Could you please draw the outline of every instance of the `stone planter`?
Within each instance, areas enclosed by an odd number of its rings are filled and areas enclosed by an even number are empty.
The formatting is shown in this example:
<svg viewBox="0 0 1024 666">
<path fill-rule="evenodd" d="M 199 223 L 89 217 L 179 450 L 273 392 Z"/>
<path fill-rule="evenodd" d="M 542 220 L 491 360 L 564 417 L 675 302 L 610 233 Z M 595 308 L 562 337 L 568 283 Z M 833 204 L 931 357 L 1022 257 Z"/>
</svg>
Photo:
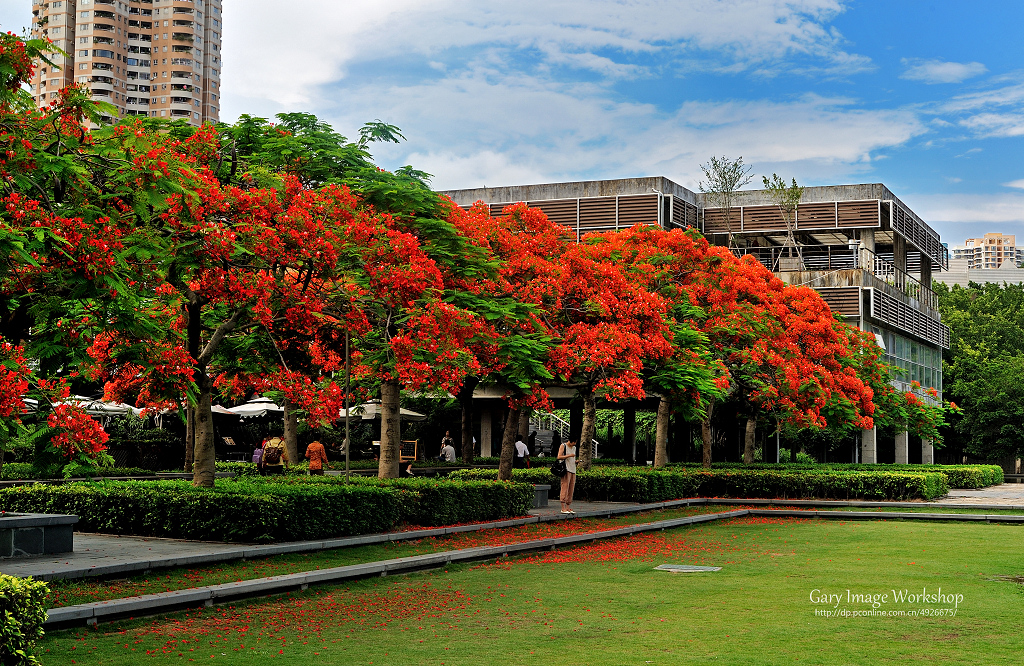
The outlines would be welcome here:
<svg viewBox="0 0 1024 666">
<path fill-rule="evenodd" d="M 548 507 L 548 496 L 552 486 L 548 485 L 534 485 L 535 492 L 533 506 L 535 508 Z"/>
<path fill-rule="evenodd" d="M 73 552 L 73 527 L 79 520 L 78 516 L 68 515 L 0 513 L 0 558 L 25 557 Z"/>
</svg>

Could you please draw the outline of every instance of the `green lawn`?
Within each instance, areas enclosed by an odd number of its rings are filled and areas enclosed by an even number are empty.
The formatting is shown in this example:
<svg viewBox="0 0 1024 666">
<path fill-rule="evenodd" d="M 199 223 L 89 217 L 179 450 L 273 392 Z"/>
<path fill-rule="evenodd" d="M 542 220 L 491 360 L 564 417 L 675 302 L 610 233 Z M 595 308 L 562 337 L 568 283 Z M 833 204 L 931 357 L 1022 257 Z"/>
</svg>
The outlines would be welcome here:
<svg viewBox="0 0 1024 666">
<path fill-rule="evenodd" d="M 1024 575 L 1024 533 L 1017 525 L 816 520 L 745 517 L 724 522 L 607 541 L 500 562 L 456 567 L 444 571 L 365 581 L 356 584 L 165 617 L 49 634 L 41 644 L 43 664 L 139 664 L 147 661 L 324 664 L 674 664 L 697 663 L 753 664 L 1018 663 L 1024 643 L 1019 627 L 1024 601 L 1020 585 L 998 577 Z M 828 618 L 817 616 L 808 595 L 816 589 L 829 593 L 891 594 L 890 590 L 923 589 L 963 595 L 955 617 L 880 617 Z M 723 565 L 719 573 L 673 574 L 651 570 L 661 562 Z M 889 602 L 880 609 L 903 611 L 945 608 L 951 604 Z M 843 602 L 839 609 L 864 610 L 870 606 Z"/>
<path fill-rule="evenodd" d="M 642 512 L 610 518 L 586 518 L 460 533 L 417 540 L 275 556 L 250 560 L 239 560 L 200 567 L 182 567 L 153 572 L 125 579 L 107 580 L 62 580 L 51 583 L 50 606 L 56 607 L 163 592 L 349 565 L 435 552 L 481 546 L 520 542 L 549 537 L 607 530 L 627 525 L 723 511 L 721 507 L 700 505 L 666 510 Z"/>
</svg>

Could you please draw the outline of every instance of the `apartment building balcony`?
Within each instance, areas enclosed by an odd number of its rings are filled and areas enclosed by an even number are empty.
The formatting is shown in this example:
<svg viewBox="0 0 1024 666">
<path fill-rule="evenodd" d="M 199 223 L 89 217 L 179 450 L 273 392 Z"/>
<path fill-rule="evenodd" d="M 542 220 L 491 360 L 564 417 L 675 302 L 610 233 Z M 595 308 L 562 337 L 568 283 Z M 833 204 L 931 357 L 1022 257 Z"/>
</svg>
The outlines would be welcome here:
<svg viewBox="0 0 1024 666">
<path fill-rule="evenodd" d="M 178 32 L 174 32 L 171 36 L 172 39 L 177 41 L 194 42 L 194 35 L 191 33 Z"/>
</svg>

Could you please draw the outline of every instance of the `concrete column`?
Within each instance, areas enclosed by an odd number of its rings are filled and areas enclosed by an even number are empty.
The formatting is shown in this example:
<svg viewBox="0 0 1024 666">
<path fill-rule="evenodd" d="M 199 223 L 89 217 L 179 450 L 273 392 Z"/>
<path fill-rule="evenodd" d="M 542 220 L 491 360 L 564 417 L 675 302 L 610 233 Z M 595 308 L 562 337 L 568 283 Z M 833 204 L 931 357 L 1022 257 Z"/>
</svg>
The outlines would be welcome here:
<svg viewBox="0 0 1024 666">
<path fill-rule="evenodd" d="M 908 464 L 909 456 L 909 433 L 905 431 L 896 434 L 895 439 L 895 464 Z"/>
<path fill-rule="evenodd" d="M 867 464 L 878 464 L 877 449 L 877 426 L 869 430 L 861 430 L 861 462 Z"/>
<path fill-rule="evenodd" d="M 934 448 L 931 440 L 922 438 L 921 443 L 921 465 L 930 465 L 934 464 Z"/>
<path fill-rule="evenodd" d="M 920 281 L 924 287 L 931 289 L 932 287 L 932 263 L 931 258 L 922 253 L 921 254 L 921 260 Z"/>
<path fill-rule="evenodd" d="M 906 274 L 906 265 L 907 252 L 905 239 L 901 236 L 894 232 L 893 235 L 893 253 L 894 257 L 893 262 L 896 269 Z"/>
<path fill-rule="evenodd" d="M 480 453 L 481 457 L 492 457 L 492 422 L 493 412 L 491 406 L 487 405 L 482 408 L 480 413 L 481 423 L 481 439 L 480 444 L 481 448 Z"/>
<path fill-rule="evenodd" d="M 583 421 L 583 406 L 582 399 L 578 400 L 574 400 L 570 405 L 570 418 L 569 437 L 578 440 L 582 433 Z"/>
<path fill-rule="evenodd" d="M 624 425 L 623 445 L 622 447 L 625 457 L 631 460 L 636 460 L 636 409 L 634 403 L 628 403 L 623 407 Z"/>
<path fill-rule="evenodd" d="M 530 422 L 531 410 L 527 409 L 521 409 L 518 429 L 518 433 L 523 442 L 526 443 L 530 432 Z"/>
<path fill-rule="evenodd" d="M 874 267 L 873 263 L 875 248 L 875 239 L 874 230 L 860 230 L 860 245 L 861 249 L 860 264 L 860 268 L 864 270 L 873 271 Z"/>
</svg>

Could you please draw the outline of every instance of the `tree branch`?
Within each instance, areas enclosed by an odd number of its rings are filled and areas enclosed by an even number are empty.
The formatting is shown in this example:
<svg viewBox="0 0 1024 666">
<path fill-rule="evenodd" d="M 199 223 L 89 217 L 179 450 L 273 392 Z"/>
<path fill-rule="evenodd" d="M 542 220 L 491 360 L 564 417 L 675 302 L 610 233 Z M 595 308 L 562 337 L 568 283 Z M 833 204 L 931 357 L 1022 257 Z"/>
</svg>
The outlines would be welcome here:
<svg viewBox="0 0 1024 666">
<path fill-rule="evenodd" d="M 216 349 L 226 336 L 234 329 L 242 314 L 243 310 L 238 308 L 229 319 L 218 326 L 211 338 L 202 351 L 196 361 L 199 366 L 204 367 L 209 364 Z"/>
</svg>

